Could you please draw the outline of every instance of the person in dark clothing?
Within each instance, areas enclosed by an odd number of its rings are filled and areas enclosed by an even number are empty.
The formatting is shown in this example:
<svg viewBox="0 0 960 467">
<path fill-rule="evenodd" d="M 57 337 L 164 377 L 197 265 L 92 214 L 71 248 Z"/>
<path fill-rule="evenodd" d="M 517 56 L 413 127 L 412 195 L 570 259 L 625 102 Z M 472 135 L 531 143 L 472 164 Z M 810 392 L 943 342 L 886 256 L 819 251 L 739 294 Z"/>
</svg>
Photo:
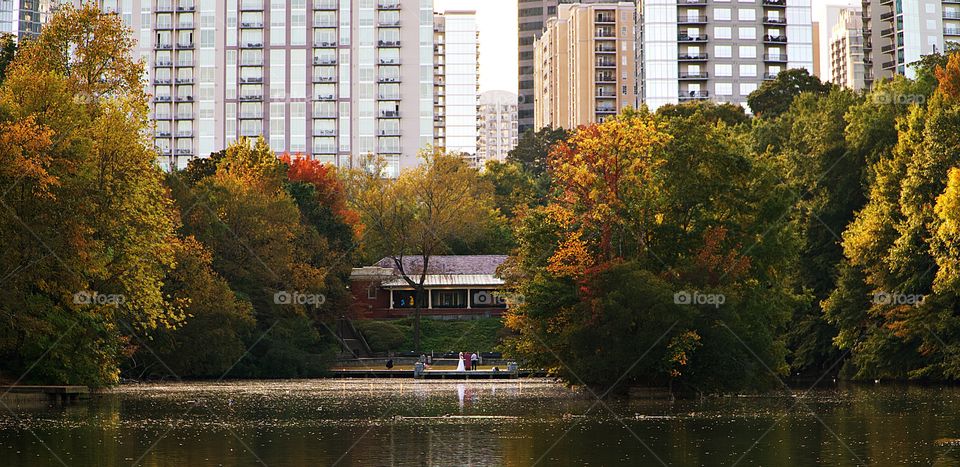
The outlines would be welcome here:
<svg viewBox="0 0 960 467">
<path fill-rule="evenodd" d="M 394 366 L 393 360 L 392 359 L 388 359 L 386 363 L 386 367 L 388 370 L 393 368 Z"/>
</svg>

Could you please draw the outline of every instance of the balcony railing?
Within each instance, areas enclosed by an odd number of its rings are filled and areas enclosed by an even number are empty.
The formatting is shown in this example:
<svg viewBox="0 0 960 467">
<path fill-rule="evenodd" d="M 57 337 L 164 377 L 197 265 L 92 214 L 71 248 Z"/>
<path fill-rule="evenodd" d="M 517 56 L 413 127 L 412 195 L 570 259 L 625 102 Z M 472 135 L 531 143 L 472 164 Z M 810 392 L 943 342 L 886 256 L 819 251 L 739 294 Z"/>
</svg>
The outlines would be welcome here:
<svg viewBox="0 0 960 467">
<path fill-rule="evenodd" d="M 250 93 L 248 94 L 241 94 L 239 97 L 240 100 L 245 101 L 251 101 L 262 100 L 263 96 L 262 93 Z"/>
<path fill-rule="evenodd" d="M 698 24 L 707 23 L 707 17 L 703 15 L 680 15 L 677 20 L 678 24 Z"/>
<path fill-rule="evenodd" d="M 708 39 L 708 35 L 704 34 L 697 35 L 695 36 L 684 33 L 678 34 L 678 42 L 706 42 Z"/>
<path fill-rule="evenodd" d="M 679 79 L 705 79 L 709 78 L 709 72 L 679 72 Z"/>
<path fill-rule="evenodd" d="M 335 129 L 330 129 L 314 128 L 313 132 L 313 136 L 336 136 L 337 130 Z"/>
<path fill-rule="evenodd" d="M 616 67 L 617 65 L 616 61 L 610 60 L 596 60 L 595 62 L 595 66 L 598 67 Z"/>
<path fill-rule="evenodd" d="M 258 42 L 248 41 L 240 44 L 241 48 L 262 48 L 263 46 L 263 42 Z"/>
<path fill-rule="evenodd" d="M 316 83 L 326 83 L 335 82 L 336 80 L 336 76 L 320 75 L 315 75 L 313 78 L 313 82 Z"/>
<path fill-rule="evenodd" d="M 263 1 L 254 1 L 246 0 L 240 2 L 240 10 L 259 11 L 263 11 Z"/>
<path fill-rule="evenodd" d="M 383 10 L 395 10 L 400 9 L 400 3 L 397 1 L 379 1 L 376 8 Z"/>
<path fill-rule="evenodd" d="M 688 52 L 684 53 L 682 52 L 678 54 L 678 59 L 682 61 L 686 60 L 687 61 L 700 61 L 708 59 L 708 53 L 692 53 Z"/>
<path fill-rule="evenodd" d="M 240 77 L 240 82 L 243 83 L 248 83 L 255 84 L 262 83 L 263 81 L 263 77 L 261 76 L 249 76 L 245 77 Z"/>
<path fill-rule="evenodd" d="M 314 57 L 313 62 L 313 64 L 318 65 L 327 65 L 336 64 L 338 60 L 334 57 Z"/>
<path fill-rule="evenodd" d="M 336 41 L 315 41 L 314 43 L 314 47 L 329 48 L 338 46 Z"/>
<path fill-rule="evenodd" d="M 786 7 L 786 0 L 762 0 L 762 4 L 765 6 L 778 7 Z"/>
<path fill-rule="evenodd" d="M 378 82 L 385 83 L 393 83 L 400 82 L 400 77 L 398 76 L 379 76 L 378 78 Z"/>
<path fill-rule="evenodd" d="M 245 112 L 240 112 L 239 117 L 239 118 L 244 119 L 261 119 L 263 114 L 259 111 L 249 111 Z"/>
<path fill-rule="evenodd" d="M 615 15 L 609 14 L 597 14 L 595 17 L 595 23 L 615 23 L 616 19 Z"/>
<path fill-rule="evenodd" d="M 240 28 L 263 28 L 263 22 L 261 21 L 246 21 L 240 23 Z"/>
<path fill-rule="evenodd" d="M 384 110 L 379 112 L 379 117 L 382 118 L 398 118 L 401 116 L 400 115 L 399 111 L 393 110 Z"/>
<path fill-rule="evenodd" d="M 181 78 L 176 78 L 176 84 L 193 84 L 194 82 L 194 78 L 190 77 L 183 77 Z"/>
<path fill-rule="evenodd" d="M 764 17 L 763 19 L 763 23 L 766 24 L 774 24 L 779 25 L 786 24 L 787 22 L 785 18 L 781 17 Z"/>
<path fill-rule="evenodd" d="M 160 67 L 169 67 L 173 66 L 173 62 L 170 60 L 156 60 L 155 62 L 155 66 Z"/>
<path fill-rule="evenodd" d="M 337 1 L 325 0 L 314 0 L 313 7 L 316 10 L 334 10 L 338 9 L 338 5 Z"/>
<path fill-rule="evenodd" d="M 777 62 L 787 62 L 788 58 L 786 54 L 764 54 L 764 61 Z"/>
<path fill-rule="evenodd" d="M 378 46 L 383 47 L 399 47 L 400 45 L 400 41 L 398 40 L 378 40 Z"/>
<path fill-rule="evenodd" d="M 400 64 L 400 62 L 399 58 L 382 58 L 382 57 L 378 59 L 378 63 L 382 65 L 396 65 Z"/>
<path fill-rule="evenodd" d="M 773 43 L 786 43 L 788 38 L 784 35 L 764 35 L 763 38 L 764 42 Z"/>
<path fill-rule="evenodd" d="M 381 20 L 376 23 L 380 27 L 399 27 L 400 25 L 400 20 L 398 19 L 396 20 Z"/>
<path fill-rule="evenodd" d="M 691 90 L 689 91 L 680 91 L 679 96 L 678 96 L 681 101 L 703 99 L 709 98 L 709 91 L 703 90 Z"/>
</svg>

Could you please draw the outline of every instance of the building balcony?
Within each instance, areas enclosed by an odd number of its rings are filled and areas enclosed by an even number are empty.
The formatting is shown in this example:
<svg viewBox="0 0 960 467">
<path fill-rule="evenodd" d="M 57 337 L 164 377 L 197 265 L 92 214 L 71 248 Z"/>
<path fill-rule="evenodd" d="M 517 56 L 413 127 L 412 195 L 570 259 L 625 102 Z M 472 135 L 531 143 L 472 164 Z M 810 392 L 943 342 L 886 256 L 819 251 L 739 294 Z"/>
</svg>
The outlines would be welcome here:
<svg viewBox="0 0 960 467">
<path fill-rule="evenodd" d="M 769 35 L 764 35 L 763 38 L 764 43 L 787 43 L 787 37 L 784 35 L 775 35 L 777 36 Z"/>
<path fill-rule="evenodd" d="M 179 22 L 177 26 L 178 29 L 194 29 L 195 27 L 193 22 Z"/>
<path fill-rule="evenodd" d="M 184 77 L 182 78 L 176 78 L 175 82 L 177 83 L 175 84 L 193 84 L 194 82 L 194 78 L 190 77 Z"/>
<path fill-rule="evenodd" d="M 173 80 L 169 78 L 156 78 L 152 81 L 157 85 L 167 85 L 172 84 Z"/>
<path fill-rule="evenodd" d="M 397 83 L 401 80 L 399 76 L 381 76 L 379 77 L 378 78 L 378 82 L 383 83 Z"/>
<path fill-rule="evenodd" d="M 597 30 L 595 33 L 595 39 L 615 39 L 616 35 L 615 31 L 609 30 Z"/>
<path fill-rule="evenodd" d="M 781 17 L 770 17 L 768 16 L 763 18 L 763 24 L 768 25 L 785 25 L 787 22 L 785 18 Z"/>
<path fill-rule="evenodd" d="M 764 73 L 763 75 L 763 79 L 767 81 L 776 79 L 778 73 Z"/>
<path fill-rule="evenodd" d="M 400 10 L 400 5 L 399 1 L 392 1 L 386 0 L 388 1 L 378 1 L 377 8 L 381 10 Z"/>
<path fill-rule="evenodd" d="M 336 99 L 336 96 L 333 94 L 317 94 L 314 99 L 320 101 L 332 101 Z"/>
<path fill-rule="evenodd" d="M 677 3 L 678 6 L 688 6 L 705 5 L 707 4 L 707 0 L 678 0 Z"/>
<path fill-rule="evenodd" d="M 263 43 L 261 42 L 244 42 L 240 43 L 240 48 L 263 48 Z"/>
<path fill-rule="evenodd" d="M 881 66 L 882 69 L 891 69 L 895 68 L 897 64 L 896 61 L 886 61 L 888 62 L 884 62 Z"/>
<path fill-rule="evenodd" d="M 239 83 L 250 84 L 256 84 L 263 83 L 263 77 L 261 76 L 249 76 L 245 77 L 240 77 L 239 81 L 241 82 Z"/>
<path fill-rule="evenodd" d="M 709 78 L 709 73 L 702 71 L 695 72 L 679 72 L 679 79 L 684 80 L 704 80 Z"/>
<path fill-rule="evenodd" d="M 168 113 L 156 113 L 154 116 L 154 120 L 170 120 L 172 119 L 172 115 Z"/>
<path fill-rule="evenodd" d="M 692 90 L 690 91 L 680 91 L 678 98 L 682 102 L 694 100 L 701 100 L 709 98 L 709 91 L 703 90 Z"/>
<path fill-rule="evenodd" d="M 177 67 L 191 67 L 195 64 L 192 60 L 179 60 L 177 63 Z"/>
<path fill-rule="evenodd" d="M 398 58 L 379 58 L 378 60 L 378 64 L 383 65 L 399 65 L 400 63 L 400 59 Z"/>
<path fill-rule="evenodd" d="M 946 19 L 955 20 L 960 19 L 960 12 L 954 11 L 948 11 L 944 10 L 943 13 L 943 18 Z"/>
<path fill-rule="evenodd" d="M 178 42 L 177 44 L 177 48 L 180 49 L 193 49 L 194 47 L 194 43 L 190 42 Z"/>
<path fill-rule="evenodd" d="M 396 145 L 378 145 L 378 153 L 383 154 L 400 154 L 401 150 L 400 146 Z"/>
<path fill-rule="evenodd" d="M 263 28 L 263 22 L 261 21 L 247 21 L 245 22 L 241 22 L 239 27 L 242 29 L 258 29 Z"/>
<path fill-rule="evenodd" d="M 330 145 L 315 145 L 313 148 L 313 154 L 336 154 L 337 150 L 336 146 Z"/>
<path fill-rule="evenodd" d="M 400 112 L 395 110 L 383 110 L 385 111 L 380 111 L 378 114 L 380 118 L 400 118 Z"/>
<path fill-rule="evenodd" d="M 157 30 L 168 30 L 173 29 L 173 23 L 169 22 L 164 22 L 160 23 L 156 23 L 155 28 Z"/>
<path fill-rule="evenodd" d="M 336 77 L 334 76 L 314 76 L 313 78 L 313 82 L 316 83 L 331 83 L 336 81 Z"/>
<path fill-rule="evenodd" d="M 678 61 L 704 61 L 708 60 L 708 53 L 696 53 L 682 52 L 678 54 Z"/>
<path fill-rule="evenodd" d="M 337 131 L 336 129 L 322 128 L 313 128 L 313 136 L 336 136 Z"/>
<path fill-rule="evenodd" d="M 595 61 L 595 67 L 600 68 L 616 68 L 617 64 L 617 62 L 612 60 L 599 60 Z"/>
<path fill-rule="evenodd" d="M 335 0 L 314 0 L 313 7 L 314 10 L 338 10 L 338 2 Z"/>
<path fill-rule="evenodd" d="M 177 9 L 178 12 L 191 12 L 195 11 L 195 5 L 192 3 L 185 3 L 181 4 L 178 4 Z"/>
<path fill-rule="evenodd" d="M 896 28 L 887 28 L 882 30 L 881 31 L 881 37 L 885 37 L 892 36 L 896 32 Z"/>
<path fill-rule="evenodd" d="M 239 100 L 244 101 L 259 101 L 263 99 L 263 97 L 262 93 L 251 93 L 249 94 L 244 94 L 239 96 Z"/>
<path fill-rule="evenodd" d="M 387 94 L 378 94 L 378 100 L 391 101 L 397 101 L 401 100 L 400 95 L 399 93 L 391 93 Z"/>
<path fill-rule="evenodd" d="M 156 68 L 157 67 L 172 67 L 174 63 L 170 60 L 156 60 L 154 64 Z"/>
<path fill-rule="evenodd" d="M 172 96 L 168 95 L 157 95 L 153 98 L 154 102 L 172 102 Z"/>
<path fill-rule="evenodd" d="M 334 20 L 335 21 L 318 20 L 314 20 L 312 24 L 314 28 L 334 28 L 338 27 L 338 23 Z"/>
<path fill-rule="evenodd" d="M 169 50 L 173 48 L 173 47 L 172 43 L 157 43 L 154 48 L 157 50 Z"/>
<path fill-rule="evenodd" d="M 320 57 L 314 57 L 313 62 L 314 65 L 333 65 L 337 63 L 336 57 L 326 57 L 328 58 Z"/>
<path fill-rule="evenodd" d="M 184 95 L 180 96 L 176 96 L 175 102 L 193 102 L 194 99 L 192 95 Z"/>
<path fill-rule="evenodd" d="M 595 77 L 595 83 L 617 83 L 616 76 L 607 74 L 600 74 Z"/>
<path fill-rule="evenodd" d="M 400 20 L 383 20 L 377 22 L 377 26 L 380 27 L 399 27 L 400 25 Z"/>
<path fill-rule="evenodd" d="M 378 130 L 378 136 L 401 136 L 401 131 L 399 127 L 397 128 L 382 128 Z"/>
<path fill-rule="evenodd" d="M 175 149 L 175 154 L 179 156 L 181 155 L 185 156 L 189 156 L 193 154 L 193 149 L 191 148 L 179 148 Z"/>
<path fill-rule="evenodd" d="M 180 120 L 192 120 L 193 118 L 193 113 L 191 112 L 181 112 L 175 115 L 175 119 Z"/>
<path fill-rule="evenodd" d="M 692 36 L 685 33 L 678 34 L 678 42 L 706 42 L 708 39 L 708 35 L 702 34 L 696 36 Z"/>
<path fill-rule="evenodd" d="M 618 113 L 616 107 L 607 106 L 603 106 L 601 107 L 597 107 L 596 109 L 596 113 L 601 114 L 614 114 Z"/>
<path fill-rule="evenodd" d="M 249 59 L 241 59 L 239 65 L 242 66 L 258 66 L 258 67 L 263 65 L 263 61 L 262 58 L 258 59 L 251 59 L 247 58 Z"/>
<path fill-rule="evenodd" d="M 239 114 L 239 118 L 247 120 L 252 119 L 262 119 L 262 112 L 256 111 L 248 111 L 246 112 L 240 112 Z"/>
<path fill-rule="evenodd" d="M 786 0 L 762 0 L 762 5 L 766 7 L 781 7 L 785 8 L 786 6 Z"/>
<path fill-rule="evenodd" d="M 330 48 L 337 47 L 337 42 L 335 41 L 315 41 L 314 43 L 314 47 L 323 48 Z"/>
<path fill-rule="evenodd" d="M 709 21 L 705 15 L 687 15 L 685 16 L 678 16 L 677 21 L 678 24 L 705 24 Z"/>
<path fill-rule="evenodd" d="M 595 23 L 602 24 L 616 24 L 616 18 L 615 14 L 607 13 L 599 13 L 595 15 Z"/>
<path fill-rule="evenodd" d="M 616 47 L 614 46 L 611 47 L 608 42 L 598 43 L 595 47 L 595 53 L 611 53 L 615 54 L 617 51 Z"/>
<path fill-rule="evenodd" d="M 897 46 L 893 44 L 889 44 L 882 47 L 881 48 L 881 52 L 884 53 L 890 53 L 896 50 Z"/>
<path fill-rule="evenodd" d="M 193 131 L 191 130 L 178 130 L 175 135 L 179 138 L 188 138 L 193 136 Z"/>
<path fill-rule="evenodd" d="M 944 35 L 951 36 L 960 36 L 960 28 L 945 28 L 944 31 Z"/>
<path fill-rule="evenodd" d="M 155 8 L 156 13 L 157 12 L 173 12 L 175 9 L 173 3 L 163 2 L 158 2 Z"/>
<path fill-rule="evenodd" d="M 784 63 L 788 61 L 788 58 L 786 54 L 764 54 L 764 61 L 769 62 L 782 62 Z"/>
<path fill-rule="evenodd" d="M 167 130 L 157 130 L 155 133 L 155 137 L 161 138 L 165 138 L 173 136 L 172 135 L 171 131 Z"/>
<path fill-rule="evenodd" d="M 378 46 L 381 47 L 399 47 L 400 45 L 400 41 L 398 40 L 378 40 Z"/>
<path fill-rule="evenodd" d="M 262 11 L 264 8 L 263 1 L 242 0 L 240 3 L 239 8 L 242 11 Z"/>
<path fill-rule="evenodd" d="M 892 11 L 888 11 L 890 12 L 882 13 L 879 18 L 883 21 L 886 21 L 892 19 L 895 15 L 896 14 Z"/>
</svg>

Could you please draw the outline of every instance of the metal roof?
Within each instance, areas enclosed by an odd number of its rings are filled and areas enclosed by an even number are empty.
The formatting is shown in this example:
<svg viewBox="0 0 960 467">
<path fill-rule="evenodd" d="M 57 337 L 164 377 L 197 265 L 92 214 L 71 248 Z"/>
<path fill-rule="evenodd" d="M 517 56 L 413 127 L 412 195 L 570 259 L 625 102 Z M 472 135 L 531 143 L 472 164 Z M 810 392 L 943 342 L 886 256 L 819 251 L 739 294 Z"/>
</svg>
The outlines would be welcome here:
<svg viewBox="0 0 960 467">
<path fill-rule="evenodd" d="M 499 287 L 503 285 L 504 281 L 491 274 L 428 274 L 425 279 L 424 286 L 429 287 Z M 410 288 L 409 284 L 401 278 L 393 278 L 382 283 L 381 286 L 385 288 Z M 419 280 L 419 275 L 410 277 L 415 281 Z"/>
<path fill-rule="evenodd" d="M 507 255 L 439 255 L 431 256 L 428 264 L 427 273 L 431 275 L 495 275 L 498 267 L 507 259 Z M 422 270 L 423 257 L 415 256 L 403 256 L 403 264 L 405 272 L 410 276 L 419 275 Z M 396 265 L 392 258 L 385 257 L 373 265 L 385 268 L 396 269 Z"/>
</svg>

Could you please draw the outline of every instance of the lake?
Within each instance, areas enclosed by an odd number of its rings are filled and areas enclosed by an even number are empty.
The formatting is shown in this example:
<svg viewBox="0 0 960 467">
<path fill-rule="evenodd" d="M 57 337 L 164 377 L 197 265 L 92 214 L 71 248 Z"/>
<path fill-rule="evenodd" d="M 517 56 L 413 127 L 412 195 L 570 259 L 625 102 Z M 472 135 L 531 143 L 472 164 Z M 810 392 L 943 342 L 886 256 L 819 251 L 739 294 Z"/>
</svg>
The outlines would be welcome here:
<svg viewBox="0 0 960 467">
<path fill-rule="evenodd" d="M 215 465 L 239 466 L 388 465 L 479 465 L 525 466 L 636 465 L 649 466 L 752 465 L 959 465 L 960 439 L 960 389 L 886 385 L 855 386 L 814 390 L 801 397 L 786 395 L 710 398 L 703 400 L 611 400 L 600 403 L 588 393 L 574 391 L 544 379 L 494 381 L 373 380 L 317 380 L 125 385 L 93 399 L 61 407 L 33 406 L 0 411 L 0 466 L 119 465 L 174 466 Z"/>
</svg>

